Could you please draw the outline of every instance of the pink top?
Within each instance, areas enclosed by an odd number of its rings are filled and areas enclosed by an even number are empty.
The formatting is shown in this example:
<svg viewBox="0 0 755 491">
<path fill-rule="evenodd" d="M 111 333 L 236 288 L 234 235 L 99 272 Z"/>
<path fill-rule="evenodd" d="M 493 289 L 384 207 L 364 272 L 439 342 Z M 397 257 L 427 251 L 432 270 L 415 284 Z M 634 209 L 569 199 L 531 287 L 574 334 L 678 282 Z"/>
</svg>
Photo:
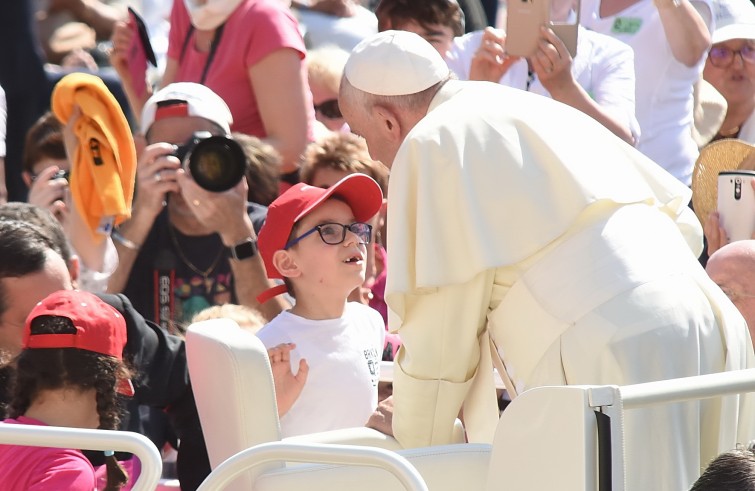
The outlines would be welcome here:
<svg viewBox="0 0 755 491">
<path fill-rule="evenodd" d="M 276 50 L 287 48 L 294 49 L 303 61 L 306 50 L 295 19 L 279 0 L 244 0 L 225 23 L 220 41 L 207 73 L 204 84 L 223 98 L 231 110 L 234 122 L 230 129 L 262 138 L 266 135 L 248 73 L 249 68 Z M 177 61 L 179 65 L 174 82 L 199 82 L 210 53 L 196 51 L 194 42 L 195 32 L 191 36 L 182 59 L 181 55 L 190 25 L 190 18 L 183 0 L 174 0 L 171 16 L 171 27 L 169 37 L 168 57 Z M 308 114 L 310 137 L 314 112 L 310 94 L 307 89 L 307 107 L 312 107 Z M 306 75 L 306 66 L 302 60 L 301 70 Z"/>
<path fill-rule="evenodd" d="M 15 445 L 0 445 L 0 488 L 4 491 L 93 491 L 95 487 L 95 473 L 90 461 L 78 450 L 43 447 L 35 447 Z M 44 422 L 21 416 L 16 419 L 5 419 L 4 423 L 13 424 L 47 426 Z"/>
</svg>

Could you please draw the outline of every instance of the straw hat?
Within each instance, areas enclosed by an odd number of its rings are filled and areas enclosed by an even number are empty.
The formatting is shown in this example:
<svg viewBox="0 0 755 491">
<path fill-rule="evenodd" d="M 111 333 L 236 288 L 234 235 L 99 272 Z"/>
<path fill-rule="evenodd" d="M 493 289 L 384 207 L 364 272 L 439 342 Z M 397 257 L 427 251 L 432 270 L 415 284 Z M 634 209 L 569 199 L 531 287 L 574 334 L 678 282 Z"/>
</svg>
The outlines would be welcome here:
<svg viewBox="0 0 755 491">
<path fill-rule="evenodd" d="M 717 195 L 718 175 L 720 171 L 743 170 L 755 170 L 755 147 L 739 139 L 724 139 L 709 144 L 702 149 L 694 167 L 691 186 L 693 207 L 700 222 L 704 224 L 710 212 L 715 211 L 717 207 Z"/>
</svg>

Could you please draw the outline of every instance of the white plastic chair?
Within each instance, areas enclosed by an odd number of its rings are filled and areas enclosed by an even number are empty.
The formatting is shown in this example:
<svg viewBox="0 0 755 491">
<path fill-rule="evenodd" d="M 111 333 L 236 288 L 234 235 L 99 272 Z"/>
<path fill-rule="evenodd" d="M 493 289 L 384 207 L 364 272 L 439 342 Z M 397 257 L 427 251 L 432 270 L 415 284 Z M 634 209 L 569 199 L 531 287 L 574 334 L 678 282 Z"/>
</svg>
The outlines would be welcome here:
<svg viewBox="0 0 755 491">
<path fill-rule="evenodd" d="M 136 433 L 124 431 L 96 430 L 58 427 L 21 425 L 0 423 L 0 444 L 23 445 L 27 446 L 100 450 L 114 450 L 132 453 L 141 461 L 141 472 L 133 487 L 133 491 L 153 491 L 157 486 L 161 475 L 162 465 L 160 453 L 151 441 L 144 436 Z"/>
</svg>

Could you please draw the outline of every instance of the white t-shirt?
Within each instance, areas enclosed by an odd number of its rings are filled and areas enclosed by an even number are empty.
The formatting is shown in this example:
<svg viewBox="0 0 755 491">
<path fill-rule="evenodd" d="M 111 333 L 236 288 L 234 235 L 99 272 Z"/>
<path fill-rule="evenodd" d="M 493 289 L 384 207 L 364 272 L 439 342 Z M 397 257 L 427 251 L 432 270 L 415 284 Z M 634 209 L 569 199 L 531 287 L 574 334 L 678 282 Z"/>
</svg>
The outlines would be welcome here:
<svg viewBox="0 0 755 491">
<path fill-rule="evenodd" d="M 693 87 L 700 76 L 705 57 L 701 57 L 697 65 L 688 67 L 674 58 L 663 28 L 658 11 L 651 0 L 642 0 L 614 16 L 599 18 L 600 0 L 582 0 L 581 5 L 581 22 L 586 28 L 608 35 L 629 45 L 634 51 L 636 86 L 636 114 L 642 133 L 642 137 L 637 148 L 685 184 L 690 185 L 693 167 L 698 154 L 697 146 L 692 136 L 693 114 Z M 710 3 L 706 0 L 694 0 L 696 4 L 701 4 L 710 10 Z"/>
<path fill-rule="evenodd" d="M 361 6 L 356 6 L 357 12 L 353 17 L 339 17 L 303 8 L 292 7 L 292 11 L 298 20 L 301 32 L 308 50 L 327 45 L 335 45 L 349 52 L 363 39 L 377 33 L 377 19 L 374 13 Z"/>
<path fill-rule="evenodd" d="M 291 370 L 296 371 L 302 358 L 306 359 L 309 366 L 309 374 L 301 394 L 289 411 L 280 420 L 282 436 L 286 437 L 336 429 L 364 426 L 377 405 L 377 388 L 385 331 L 384 323 L 379 313 L 370 307 L 350 301 L 346 306 L 343 316 L 337 319 L 321 320 L 310 320 L 284 311 L 263 327 L 257 334 L 268 349 L 283 343 L 295 343 L 296 347 L 291 353 Z"/>
<path fill-rule="evenodd" d="M 630 129 L 635 139 L 639 139 L 640 127 L 635 115 L 635 81 L 633 51 L 625 44 L 604 35 L 586 30 L 580 26 L 578 36 L 577 53 L 573 61 L 571 71 L 576 82 L 608 113 Z M 446 60 L 449 67 L 461 80 L 468 80 L 472 58 L 482 41 L 482 31 L 478 31 L 455 38 Z M 523 59 L 513 65 L 500 79 L 500 84 L 524 90 L 550 97 L 549 93 L 535 75 L 528 88 L 528 69 L 526 60 Z"/>
</svg>

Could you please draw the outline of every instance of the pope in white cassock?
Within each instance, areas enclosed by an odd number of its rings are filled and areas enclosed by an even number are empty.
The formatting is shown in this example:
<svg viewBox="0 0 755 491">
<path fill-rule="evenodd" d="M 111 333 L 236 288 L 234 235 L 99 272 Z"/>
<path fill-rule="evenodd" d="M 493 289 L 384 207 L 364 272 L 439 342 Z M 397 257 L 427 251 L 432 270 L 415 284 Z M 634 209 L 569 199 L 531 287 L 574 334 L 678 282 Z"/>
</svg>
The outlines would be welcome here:
<svg viewBox="0 0 755 491">
<path fill-rule="evenodd" d="M 689 208 L 690 190 L 585 114 L 550 99 L 490 83 L 449 80 L 449 69 L 435 49 L 414 33 L 387 31 L 362 41 L 353 51 L 344 72 L 339 103 L 351 130 L 365 138 L 372 156 L 391 168 L 388 196 L 388 275 L 386 296 L 390 311 L 389 325 L 404 341 L 395 363 L 392 432 L 405 448 L 450 443 L 454 421 L 464 405 L 464 422 L 471 441 L 492 441 L 495 419 L 493 386 L 473 381 L 492 379 L 489 343 L 493 343 L 516 392 L 543 385 L 580 384 L 630 384 L 753 367 L 755 360 L 749 334 L 741 315 L 696 261 L 702 246 L 702 228 Z M 687 490 L 710 459 L 754 437 L 751 396 L 733 397 L 629 411 L 626 415 L 627 490 Z"/>
</svg>

